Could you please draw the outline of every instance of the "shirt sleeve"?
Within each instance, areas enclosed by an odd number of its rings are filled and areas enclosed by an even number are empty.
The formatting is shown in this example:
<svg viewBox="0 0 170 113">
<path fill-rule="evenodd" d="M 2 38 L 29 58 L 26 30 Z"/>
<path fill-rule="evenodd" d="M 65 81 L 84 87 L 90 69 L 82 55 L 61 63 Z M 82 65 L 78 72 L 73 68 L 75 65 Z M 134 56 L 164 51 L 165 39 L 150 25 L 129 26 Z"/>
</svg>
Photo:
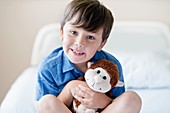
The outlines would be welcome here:
<svg viewBox="0 0 170 113">
<path fill-rule="evenodd" d="M 117 97 L 121 95 L 121 94 L 125 92 L 125 86 L 121 86 L 123 87 L 116 87 L 112 89 L 112 95 L 113 97 Z M 120 80 L 122 82 L 124 82 L 123 72 L 122 67 L 119 61 L 117 59 L 116 64 L 118 67 Z"/>
<path fill-rule="evenodd" d="M 124 82 L 123 71 L 122 67 L 118 59 L 117 59 L 113 56 L 111 54 L 107 54 L 107 59 L 113 61 L 117 66 L 119 71 L 119 75 L 120 81 Z M 112 90 L 112 97 L 115 98 L 119 96 L 125 92 L 125 86 L 121 86 L 123 87 L 114 87 Z"/>
<path fill-rule="evenodd" d="M 36 87 L 36 91 L 35 98 L 37 101 L 43 96 L 47 94 L 52 94 L 56 96 L 59 94 L 59 90 L 54 80 L 52 75 L 54 74 L 49 70 L 44 67 L 40 67 L 38 70 L 38 75 Z"/>
</svg>

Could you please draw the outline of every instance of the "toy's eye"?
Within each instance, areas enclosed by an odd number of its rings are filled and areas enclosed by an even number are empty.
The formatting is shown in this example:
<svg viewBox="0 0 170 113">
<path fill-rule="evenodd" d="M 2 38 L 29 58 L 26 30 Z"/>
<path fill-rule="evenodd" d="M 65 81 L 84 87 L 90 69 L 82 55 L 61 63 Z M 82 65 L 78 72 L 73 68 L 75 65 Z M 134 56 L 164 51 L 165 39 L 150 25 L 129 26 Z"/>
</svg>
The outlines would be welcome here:
<svg viewBox="0 0 170 113">
<path fill-rule="evenodd" d="M 103 79 L 106 80 L 108 78 L 105 76 L 103 76 Z"/>
<path fill-rule="evenodd" d="M 100 70 L 97 70 L 97 74 L 100 74 Z"/>
</svg>

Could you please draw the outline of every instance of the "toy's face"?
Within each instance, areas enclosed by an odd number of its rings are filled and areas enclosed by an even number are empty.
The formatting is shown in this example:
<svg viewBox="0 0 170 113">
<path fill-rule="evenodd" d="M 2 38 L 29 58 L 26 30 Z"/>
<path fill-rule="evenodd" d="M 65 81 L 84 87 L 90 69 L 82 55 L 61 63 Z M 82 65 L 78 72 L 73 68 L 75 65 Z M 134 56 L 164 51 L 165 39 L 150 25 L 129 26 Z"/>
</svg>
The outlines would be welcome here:
<svg viewBox="0 0 170 113">
<path fill-rule="evenodd" d="M 102 68 L 98 67 L 99 68 L 92 69 L 88 69 L 86 73 L 85 74 L 85 79 L 89 87 L 95 91 L 103 93 L 105 93 L 109 91 L 111 89 L 110 78 L 109 74 Z"/>
</svg>

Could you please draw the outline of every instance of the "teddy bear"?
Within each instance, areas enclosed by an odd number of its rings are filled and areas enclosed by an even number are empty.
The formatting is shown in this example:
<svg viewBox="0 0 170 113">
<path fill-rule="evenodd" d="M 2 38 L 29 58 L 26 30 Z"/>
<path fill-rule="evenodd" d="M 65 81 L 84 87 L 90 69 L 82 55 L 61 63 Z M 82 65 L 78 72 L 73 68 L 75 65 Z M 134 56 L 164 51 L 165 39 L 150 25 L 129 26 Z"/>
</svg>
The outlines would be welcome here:
<svg viewBox="0 0 170 113">
<path fill-rule="evenodd" d="M 117 65 L 110 61 L 105 59 L 101 59 L 94 63 L 88 62 L 88 68 L 86 72 L 85 73 L 84 77 L 81 77 L 77 79 L 86 81 L 87 85 L 93 90 L 97 92 L 104 93 L 106 93 L 107 96 L 111 97 L 111 89 L 114 87 L 121 87 L 125 84 L 119 80 L 119 71 Z M 73 112 L 76 113 L 98 113 L 97 110 L 99 109 L 91 109 L 87 108 L 81 104 L 78 100 L 74 99 L 73 102 Z"/>
</svg>

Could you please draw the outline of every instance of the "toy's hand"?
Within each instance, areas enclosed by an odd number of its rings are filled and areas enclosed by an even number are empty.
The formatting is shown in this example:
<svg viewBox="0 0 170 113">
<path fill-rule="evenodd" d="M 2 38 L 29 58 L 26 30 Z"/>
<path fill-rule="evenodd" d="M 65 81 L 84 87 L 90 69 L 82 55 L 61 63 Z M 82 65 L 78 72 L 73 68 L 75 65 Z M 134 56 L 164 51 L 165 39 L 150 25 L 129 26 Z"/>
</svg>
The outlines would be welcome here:
<svg viewBox="0 0 170 113">
<path fill-rule="evenodd" d="M 82 104 L 88 108 L 94 109 L 99 108 L 103 109 L 104 108 L 110 103 L 111 103 L 112 99 L 111 99 L 103 93 L 99 93 L 92 90 L 87 86 L 79 85 L 78 86 L 75 90 L 76 90 L 74 94 L 74 96 L 77 100 L 81 102 L 81 104 Z"/>
</svg>

